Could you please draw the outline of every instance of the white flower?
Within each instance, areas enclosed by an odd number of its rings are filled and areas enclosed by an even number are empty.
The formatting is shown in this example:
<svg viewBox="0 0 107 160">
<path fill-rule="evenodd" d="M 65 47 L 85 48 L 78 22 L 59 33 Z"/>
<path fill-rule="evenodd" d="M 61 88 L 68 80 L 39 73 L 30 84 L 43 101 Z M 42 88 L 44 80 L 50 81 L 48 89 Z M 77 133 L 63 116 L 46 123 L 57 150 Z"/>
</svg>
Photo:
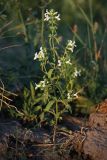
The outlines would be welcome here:
<svg viewBox="0 0 107 160">
<path fill-rule="evenodd" d="M 36 51 L 34 58 L 35 61 L 38 57 L 38 55 Z"/>
<path fill-rule="evenodd" d="M 49 10 L 47 9 L 46 8 L 46 13 L 44 15 L 45 19 L 44 17 L 44 21 L 49 21 L 51 19 L 55 19 L 59 21 L 60 19 L 60 14 L 57 13 L 59 12 L 54 12 L 54 10 L 47 11 Z"/>
<path fill-rule="evenodd" d="M 44 59 L 45 55 L 44 57 L 44 52 L 42 47 L 40 47 L 40 52 L 38 54 L 38 58 L 40 59 Z"/>
<path fill-rule="evenodd" d="M 78 98 L 78 93 L 73 94 L 74 97 L 77 98 Z"/>
<path fill-rule="evenodd" d="M 67 99 L 71 99 L 72 98 L 73 90 L 70 90 L 67 94 Z"/>
<path fill-rule="evenodd" d="M 67 99 L 71 99 L 70 93 L 67 94 Z"/>
<path fill-rule="evenodd" d="M 45 16 L 44 21 L 49 21 L 50 17 L 50 11 L 49 13 L 48 9 L 46 9 L 46 13 L 43 15 Z"/>
<path fill-rule="evenodd" d="M 66 64 L 72 65 L 71 61 L 70 63 L 70 58 L 67 62 L 66 60 Z"/>
<path fill-rule="evenodd" d="M 49 21 L 50 18 L 47 14 L 44 19 L 44 21 Z"/>
<path fill-rule="evenodd" d="M 73 76 L 74 78 L 80 76 L 81 76 L 81 70 L 77 70 L 75 67 L 75 70 L 73 74 Z"/>
<path fill-rule="evenodd" d="M 75 46 L 76 48 L 75 41 L 69 40 L 68 39 L 68 43 L 66 49 L 72 52 L 73 52 L 74 48 Z"/>
<path fill-rule="evenodd" d="M 49 13 L 48 9 L 46 9 L 46 13 L 43 15 L 45 16 L 44 21 L 49 21 L 50 17 L 49 18 Z"/>
<path fill-rule="evenodd" d="M 44 87 L 46 86 L 45 81 L 46 80 L 39 82 L 41 83 L 41 87 L 45 88 Z"/>
<path fill-rule="evenodd" d="M 68 100 L 74 98 L 78 98 L 78 93 L 76 92 L 77 93 L 73 93 L 73 90 L 72 90 L 68 92 L 67 97 Z"/>
<path fill-rule="evenodd" d="M 41 87 L 40 84 L 36 84 L 35 82 L 35 90 L 36 90 Z"/>
<path fill-rule="evenodd" d="M 58 61 L 58 65 L 60 68 L 61 64 L 61 61 L 59 59 Z"/>
<path fill-rule="evenodd" d="M 36 53 L 38 52 L 35 53 L 34 60 L 39 59 L 40 59 L 40 60 L 45 58 L 43 49 L 44 48 L 40 47 L 40 50 L 38 54 Z"/>
<path fill-rule="evenodd" d="M 58 21 L 62 20 L 60 18 L 60 14 L 59 14 L 56 16 L 55 17 Z"/>
<path fill-rule="evenodd" d="M 35 82 L 36 87 L 35 85 L 35 90 L 37 90 L 39 88 L 43 89 L 44 87 L 45 89 L 46 84 L 46 80 L 42 81 L 40 81 L 39 84 L 36 84 Z"/>
</svg>

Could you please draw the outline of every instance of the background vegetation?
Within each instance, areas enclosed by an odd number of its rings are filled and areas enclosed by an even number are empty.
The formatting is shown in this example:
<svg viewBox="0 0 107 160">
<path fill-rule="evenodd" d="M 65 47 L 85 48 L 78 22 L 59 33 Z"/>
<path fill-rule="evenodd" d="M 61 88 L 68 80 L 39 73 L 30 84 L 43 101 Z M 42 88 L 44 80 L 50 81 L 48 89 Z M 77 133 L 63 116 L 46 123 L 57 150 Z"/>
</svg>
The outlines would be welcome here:
<svg viewBox="0 0 107 160">
<path fill-rule="evenodd" d="M 59 37 L 62 41 L 63 45 L 67 39 L 75 39 L 77 46 L 77 50 L 75 54 L 75 58 L 77 59 L 79 65 L 84 68 L 83 79 L 78 81 L 79 85 L 83 86 L 84 90 L 83 94 L 80 99 L 76 102 L 78 107 L 81 106 L 87 108 L 107 97 L 107 53 L 106 55 L 107 47 L 106 43 L 107 39 L 107 11 L 106 13 L 107 4 L 106 0 L 99 1 L 97 0 L 87 0 L 89 1 L 81 0 L 52 0 L 54 1 L 48 0 L 21 0 L 0 0 L 0 77 L 6 88 L 7 89 L 17 93 L 23 97 L 22 93 L 25 86 L 29 89 L 30 87 L 30 82 L 38 82 L 42 74 L 39 69 L 39 65 L 33 61 L 34 53 L 40 48 L 42 41 L 42 32 L 41 27 L 42 22 L 41 18 L 43 13 L 46 8 L 53 8 L 61 14 L 61 22 L 58 31 Z M 46 35 L 48 34 L 46 29 L 45 34 Z"/>
</svg>

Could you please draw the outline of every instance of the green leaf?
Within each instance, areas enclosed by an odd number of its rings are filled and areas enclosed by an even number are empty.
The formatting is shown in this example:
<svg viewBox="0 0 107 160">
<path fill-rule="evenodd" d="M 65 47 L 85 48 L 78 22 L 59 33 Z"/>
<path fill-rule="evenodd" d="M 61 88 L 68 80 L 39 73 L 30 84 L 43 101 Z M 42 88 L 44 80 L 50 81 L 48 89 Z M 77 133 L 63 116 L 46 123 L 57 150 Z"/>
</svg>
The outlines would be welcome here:
<svg viewBox="0 0 107 160">
<path fill-rule="evenodd" d="M 35 98 L 34 100 L 34 104 L 33 105 L 37 104 L 38 103 L 42 100 L 41 96 L 40 98 Z"/>
<path fill-rule="evenodd" d="M 30 81 L 30 84 L 31 96 L 34 101 L 35 98 L 35 89 L 32 83 Z"/>
<path fill-rule="evenodd" d="M 44 113 L 40 114 L 40 121 L 42 122 L 44 119 Z"/>
<path fill-rule="evenodd" d="M 43 103 L 46 104 L 48 100 L 49 95 L 48 90 L 49 89 L 45 88 L 42 98 Z"/>
<path fill-rule="evenodd" d="M 41 110 L 42 107 L 40 106 L 36 106 L 34 110 L 35 112 Z"/>
<path fill-rule="evenodd" d="M 50 69 L 47 74 L 48 74 L 48 78 L 51 79 L 52 75 L 54 69 Z"/>
<path fill-rule="evenodd" d="M 51 108 L 55 102 L 56 101 L 52 100 L 51 101 L 50 100 L 48 104 L 47 104 L 45 109 L 43 110 L 46 112 L 48 112 Z"/>
<path fill-rule="evenodd" d="M 29 90 L 26 88 L 24 88 L 24 93 L 23 94 L 25 99 L 28 98 L 29 94 Z"/>
<path fill-rule="evenodd" d="M 65 106 L 66 107 L 68 107 L 66 108 L 70 107 L 70 103 L 69 105 L 68 100 L 64 99 L 61 101 Z"/>
</svg>

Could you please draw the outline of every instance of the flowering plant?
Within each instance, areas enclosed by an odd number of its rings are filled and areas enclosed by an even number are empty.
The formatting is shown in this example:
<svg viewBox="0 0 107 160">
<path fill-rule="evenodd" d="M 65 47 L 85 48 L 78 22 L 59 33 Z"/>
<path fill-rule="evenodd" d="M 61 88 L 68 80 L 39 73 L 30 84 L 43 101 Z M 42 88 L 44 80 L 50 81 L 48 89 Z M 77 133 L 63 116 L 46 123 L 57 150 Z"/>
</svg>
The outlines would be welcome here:
<svg viewBox="0 0 107 160">
<path fill-rule="evenodd" d="M 41 114 L 39 114 L 41 121 L 45 120 L 47 123 L 51 123 L 51 125 L 57 126 L 58 121 L 62 118 L 62 114 L 68 110 L 71 110 L 71 107 L 69 103 L 74 99 L 78 98 L 78 96 L 79 90 L 78 92 L 75 86 L 76 82 L 76 81 L 79 76 L 81 76 L 81 71 L 82 70 L 78 69 L 77 63 L 73 60 L 74 48 L 76 47 L 75 42 L 76 41 L 68 40 L 68 41 L 63 50 L 61 48 L 59 51 L 59 43 L 60 45 L 59 39 L 57 33 L 58 21 L 60 21 L 60 15 L 52 9 L 50 11 L 46 10 L 46 12 L 44 16 L 44 20 L 46 23 L 48 27 L 49 31 L 48 38 L 43 38 L 46 39 L 46 45 L 44 42 L 42 45 L 39 52 L 38 53 L 36 52 L 34 57 L 35 63 L 38 61 L 40 62 L 41 70 L 43 72 L 43 76 L 42 80 L 39 81 L 39 83 L 35 83 L 35 88 L 37 95 L 38 98 L 41 97 L 40 101 L 41 107 L 42 109 Z M 48 119 L 51 117 L 51 120 Z"/>
</svg>

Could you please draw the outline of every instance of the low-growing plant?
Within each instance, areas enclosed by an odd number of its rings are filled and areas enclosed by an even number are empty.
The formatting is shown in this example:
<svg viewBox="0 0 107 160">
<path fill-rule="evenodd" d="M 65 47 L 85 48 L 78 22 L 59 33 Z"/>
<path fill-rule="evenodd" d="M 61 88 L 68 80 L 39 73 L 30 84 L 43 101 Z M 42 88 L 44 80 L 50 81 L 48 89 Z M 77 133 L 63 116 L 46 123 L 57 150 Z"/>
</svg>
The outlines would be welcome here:
<svg viewBox="0 0 107 160">
<path fill-rule="evenodd" d="M 42 45 L 39 52 L 36 52 L 34 58 L 35 62 L 39 61 L 40 66 L 43 74 L 43 78 L 38 82 L 40 83 L 35 83 L 35 90 L 37 93 L 37 98 L 41 96 L 40 102 L 42 105 L 42 119 L 44 120 L 51 125 L 54 125 L 55 132 L 57 125 L 58 121 L 62 118 L 63 113 L 67 112 L 68 110 L 72 111 L 70 104 L 74 99 L 78 98 L 78 94 L 81 90 L 77 90 L 77 83 L 76 83 L 79 76 L 81 76 L 81 70 L 78 66 L 76 60 L 75 61 L 73 54 L 75 46 L 76 48 L 75 41 L 69 40 L 67 42 L 62 48 L 60 44 L 61 43 L 57 34 L 58 21 L 60 21 L 60 15 L 52 9 L 50 11 L 46 10 L 44 21 L 45 21 L 48 28 L 48 37 L 45 37 Z"/>
</svg>

